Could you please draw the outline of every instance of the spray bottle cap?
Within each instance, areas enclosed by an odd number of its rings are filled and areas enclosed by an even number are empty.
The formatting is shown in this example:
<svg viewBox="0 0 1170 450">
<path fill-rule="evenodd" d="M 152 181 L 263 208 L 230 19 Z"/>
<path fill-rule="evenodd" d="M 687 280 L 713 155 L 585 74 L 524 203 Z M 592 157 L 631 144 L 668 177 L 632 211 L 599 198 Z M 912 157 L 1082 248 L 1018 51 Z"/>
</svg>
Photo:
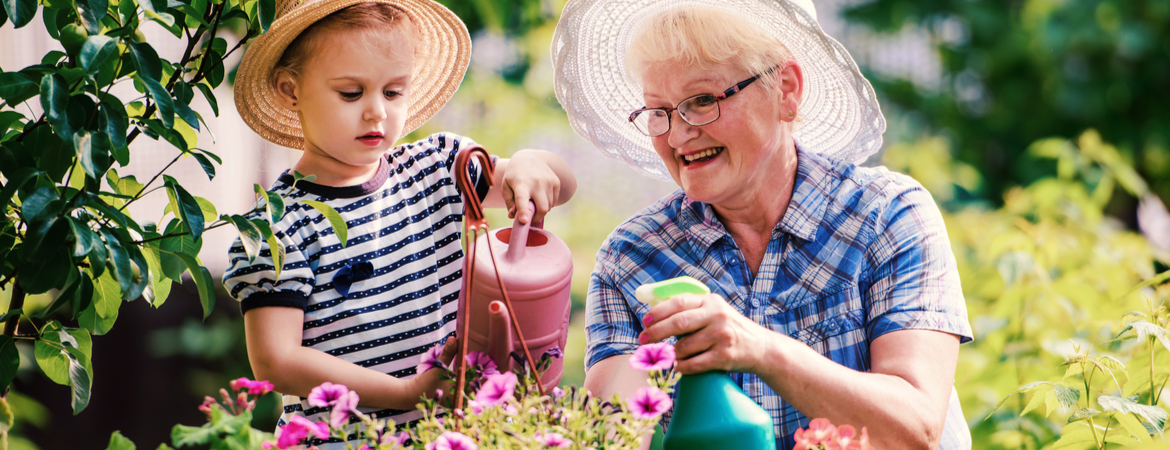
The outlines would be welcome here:
<svg viewBox="0 0 1170 450">
<path fill-rule="evenodd" d="M 635 295 L 638 300 L 651 306 L 655 306 L 661 301 L 666 300 L 678 295 L 685 294 L 706 294 L 710 293 L 710 289 L 704 284 L 698 280 L 689 276 L 683 276 L 659 282 L 641 285 L 635 291 Z"/>
</svg>

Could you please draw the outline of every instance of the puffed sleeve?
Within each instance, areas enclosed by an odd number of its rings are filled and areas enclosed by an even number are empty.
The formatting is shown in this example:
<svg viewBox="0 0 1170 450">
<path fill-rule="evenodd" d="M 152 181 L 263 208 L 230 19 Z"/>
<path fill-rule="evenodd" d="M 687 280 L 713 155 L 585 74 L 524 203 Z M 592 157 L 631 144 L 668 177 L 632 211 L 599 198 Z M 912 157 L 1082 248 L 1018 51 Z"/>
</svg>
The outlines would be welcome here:
<svg viewBox="0 0 1170 450">
<path fill-rule="evenodd" d="M 296 232 L 287 233 L 288 229 L 273 229 L 277 241 L 285 250 L 284 263 L 278 277 L 272 252 L 266 240 L 261 240 L 261 247 L 258 256 L 251 262 L 239 238 L 234 243 L 229 250 L 229 267 L 225 272 L 223 280 L 225 288 L 232 297 L 241 303 L 241 313 L 258 307 L 273 306 L 295 307 L 303 310 L 306 308 L 315 283 L 315 277 L 308 256 L 303 251 L 305 244 Z M 282 220 L 277 226 L 287 225 L 286 220 Z"/>
</svg>

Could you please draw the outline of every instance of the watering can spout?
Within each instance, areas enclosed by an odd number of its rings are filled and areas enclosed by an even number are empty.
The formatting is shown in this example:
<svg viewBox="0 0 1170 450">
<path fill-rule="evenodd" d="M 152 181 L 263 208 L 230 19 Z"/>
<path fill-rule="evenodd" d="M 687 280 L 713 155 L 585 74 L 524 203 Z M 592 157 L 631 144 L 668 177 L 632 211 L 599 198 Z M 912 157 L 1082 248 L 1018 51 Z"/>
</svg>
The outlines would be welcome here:
<svg viewBox="0 0 1170 450">
<path fill-rule="evenodd" d="M 505 371 L 509 366 L 511 349 L 513 348 L 513 334 L 509 312 L 502 301 L 492 301 L 488 308 L 489 315 L 488 332 L 488 354 L 501 370 Z"/>
</svg>

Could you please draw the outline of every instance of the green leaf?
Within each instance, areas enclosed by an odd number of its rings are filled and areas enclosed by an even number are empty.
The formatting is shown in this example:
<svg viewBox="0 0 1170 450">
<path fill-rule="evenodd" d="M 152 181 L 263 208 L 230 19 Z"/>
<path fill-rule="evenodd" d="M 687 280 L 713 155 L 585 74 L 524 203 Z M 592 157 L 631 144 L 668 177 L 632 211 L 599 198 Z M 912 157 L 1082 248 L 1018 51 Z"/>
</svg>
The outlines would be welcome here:
<svg viewBox="0 0 1170 450">
<path fill-rule="evenodd" d="M 82 355 L 80 350 L 72 348 L 65 348 L 76 364 L 71 363 L 69 367 L 69 375 L 71 391 L 71 403 L 74 415 L 78 414 L 87 407 L 90 399 L 90 392 L 92 381 L 92 372 L 90 366 L 88 356 Z"/>
<path fill-rule="evenodd" d="M 1148 443 L 1151 439 L 1150 435 L 1142 424 L 1134 415 L 1127 413 L 1119 413 L 1112 416 L 1122 425 L 1122 427 L 1127 433 L 1140 440 Z"/>
<path fill-rule="evenodd" d="M 0 74 L 0 99 L 2 99 L 10 105 L 15 105 L 23 102 L 39 93 L 39 82 L 24 73 L 16 72 L 5 72 Z"/>
<path fill-rule="evenodd" d="M 91 304 L 78 315 L 78 324 L 94 335 L 103 335 L 109 332 L 118 317 L 116 312 L 112 317 L 106 318 L 101 317 L 96 311 L 96 306 L 92 301 Z"/>
<path fill-rule="evenodd" d="M 162 85 L 157 81 L 148 78 L 142 77 L 137 74 L 133 77 L 146 86 L 157 107 L 157 117 L 162 121 L 163 125 L 169 128 L 175 125 L 174 121 L 175 109 L 173 100 L 170 95 Z"/>
<path fill-rule="evenodd" d="M 1088 442 L 1095 442 L 1095 438 L 1092 430 L 1086 422 L 1075 422 L 1064 427 L 1061 431 L 1061 437 L 1053 444 L 1052 448 L 1055 449 L 1081 444 Z"/>
<path fill-rule="evenodd" d="M 106 248 L 106 244 L 100 240 L 100 238 L 95 240 L 87 257 L 94 277 L 100 277 L 104 273 L 106 265 L 108 264 L 108 254 Z"/>
<path fill-rule="evenodd" d="M 203 93 L 204 97 L 212 109 L 215 116 L 218 117 L 219 112 L 217 100 L 215 96 L 210 87 L 205 84 L 201 83 L 197 83 L 195 86 Z"/>
<path fill-rule="evenodd" d="M 200 130 L 199 122 L 195 112 L 191 110 L 187 103 L 175 100 L 173 103 L 175 111 L 180 118 L 196 131 Z"/>
<path fill-rule="evenodd" d="M 92 343 L 89 333 L 82 329 L 63 328 L 44 332 L 36 342 L 34 350 L 35 356 L 42 370 L 50 379 L 59 384 L 71 386 L 74 414 L 80 412 L 88 404 L 92 375 L 90 362 Z M 47 325 L 46 329 L 53 328 Z"/>
<path fill-rule="evenodd" d="M 275 14 L 275 0 L 258 0 L 258 16 L 261 32 L 266 32 L 273 22 Z"/>
<path fill-rule="evenodd" d="M 65 219 L 51 216 L 46 219 L 30 224 L 26 232 L 23 248 L 23 255 L 27 261 L 37 261 L 54 254 L 58 248 L 64 248 L 63 243 L 69 231 Z M 54 285 L 55 288 L 61 285 Z"/>
<path fill-rule="evenodd" d="M 160 307 L 168 297 L 172 286 L 172 281 L 163 273 L 158 250 L 148 246 L 143 248 L 143 254 L 148 264 L 150 271 L 153 275 L 151 278 L 151 284 L 148 289 L 143 292 L 144 298 L 156 308 Z"/>
<path fill-rule="evenodd" d="M 240 215 L 233 215 L 229 216 L 225 215 L 220 219 L 231 221 L 237 229 L 242 244 L 251 264 L 259 254 L 261 246 L 261 242 L 264 238 L 260 230 L 250 221 L 246 218 Z"/>
<path fill-rule="evenodd" d="M 213 180 L 216 174 L 216 170 L 214 165 L 211 162 L 205 155 L 198 153 L 191 153 L 197 161 L 198 161 L 206 175 L 208 176 L 209 180 Z"/>
<path fill-rule="evenodd" d="M 54 74 L 42 78 L 40 90 L 40 102 L 49 122 L 58 135 L 65 139 L 71 139 L 74 131 L 68 120 L 67 114 L 70 98 L 70 94 L 67 83 L 60 75 Z"/>
<path fill-rule="evenodd" d="M 16 111 L 0 111 L 0 135 L 2 135 L 11 128 L 13 124 L 18 124 L 21 129 L 26 119 L 23 114 Z M 1 80 L 0 82 L 0 90 L 6 89 L 7 87 L 3 85 Z M 1 77 L 4 74 L 0 74 Z"/>
<path fill-rule="evenodd" d="M 113 274 L 120 287 L 123 299 L 130 300 L 138 296 L 130 297 L 128 295 L 134 293 L 135 287 L 133 271 L 130 260 L 129 253 L 123 245 L 117 234 L 112 229 L 103 229 L 102 233 L 105 239 L 113 269 Z"/>
<path fill-rule="evenodd" d="M 204 228 L 204 220 L 202 210 L 195 198 L 184 189 L 175 179 L 168 175 L 164 175 L 165 183 L 173 210 L 177 211 L 180 218 L 191 232 L 193 240 L 198 240 L 202 235 Z"/>
<path fill-rule="evenodd" d="M 91 35 L 97 35 L 101 30 L 101 25 L 100 21 L 106 16 L 108 7 L 108 0 L 75 0 L 78 9 L 79 17 Z"/>
<path fill-rule="evenodd" d="M 1168 417 L 1167 411 L 1157 406 L 1144 405 L 1137 403 L 1136 397 L 1116 397 L 1108 395 L 1100 395 L 1097 400 L 1098 404 L 1106 411 L 1117 411 L 1123 413 L 1132 413 L 1146 421 L 1154 425 L 1160 429 L 1164 427 Z"/>
<path fill-rule="evenodd" d="M 12 21 L 14 28 L 20 28 L 28 24 L 33 18 L 37 11 L 37 4 L 36 0 L 3 0 L 3 7 L 8 19 Z"/>
<path fill-rule="evenodd" d="M 122 291 L 119 282 L 108 272 L 97 278 L 92 299 L 92 303 L 98 316 L 103 318 L 116 317 L 123 301 Z"/>
<path fill-rule="evenodd" d="M 125 437 L 118 431 L 114 431 L 111 435 L 109 443 L 106 450 L 136 450 L 136 446 L 132 441 Z"/>
<path fill-rule="evenodd" d="M 6 390 L 18 371 L 20 363 L 20 355 L 15 345 L 15 341 L 12 336 L 0 335 L 0 391 Z M 9 425 L 11 425 L 11 421 L 8 421 Z"/>
<path fill-rule="evenodd" d="M 109 157 L 109 141 L 105 134 L 95 134 L 91 135 L 88 131 L 80 130 L 73 137 L 74 149 L 79 162 L 88 177 L 94 180 L 99 180 L 101 175 L 108 169 L 110 164 Z"/>
<path fill-rule="evenodd" d="M 70 228 L 75 240 L 73 250 L 73 257 L 80 258 L 87 256 L 92 250 L 95 245 L 103 245 L 101 240 L 83 220 L 72 217 L 67 217 Z"/>
<path fill-rule="evenodd" d="M 218 434 L 216 430 L 207 425 L 203 427 L 196 427 L 181 425 L 175 425 L 171 434 L 172 443 L 175 447 L 194 446 L 208 444 L 211 439 Z"/>
<path fill-rule="evenodd" d="M 260 197 L 260 201 L 264 202 L 265 208 L 269 215 L 272 224 L 278 223 L 283 216 L 285 209 L 283 199 L 280 195 L 274 192 L 269 192 L 265 190 L 258 184 L 254 184 L 254 190 Z"/>
<path fill-rule="evenodd" d="M 129 49 L 137 71 L 142 78 L 155 80 L 157 82 L 161 81 L 162 67 L 159 57 L 151 45 L 147 43 L 129 42 Z M 148 4 L 150 0 L 143 0 L 142 4 Z"/>
<path fill-rule="evenodd" d="M 330 223 L 334 231 L 338 237 L 343 248 L 347 245 L 348 228 L 346 223 L 339 213 L 333 208 L 319 201 L 307 200 L 300 200 L 299 202 L 309 205 L 325 216 Z"/>
<path fill-rule="evenodd" d="M 57 192 L 57 190 L 51 187 L 40 187 L 27 196 L 22 199 L 21 214 L 25 221 L 29 223 L 39 222 L 56 215 L 60 213 L 64 204 Z"/>
<path fill-rule="evenodd" d="M 215 293 L 214 280 L 207 269 L 199 264 L 194 256 L 184 254 L 177 255 L 184 263 L 187 267 L 197 285 L 201 304 L 204 312 L 203 319 L 207 318 L 214 307 L 215 299 Z"/>
<path fill-rule="evenodd" d="M 62 287 L 66 279 L 59 275 L 70 269 L 72 265 L 67 249 L 63 247 L 59 247 L 40 260 L 30 261 L 22 267 L 18 281 L 27 294 L 42 294 L 52 289 Z"/>
<path fill-rule="evenodd" d="M 1079 390 L 1059 385 L 1053 385 L 1053 392 L 1056 399 L 1061 407 L 1068 408 L 1076 406 L 1081 394 Z M 1053 410 L 1050 405 L 1049 414 Z"/>
<path fill-rule="evenodd" d="M 251 221 L 261 233 L 266 240 L 269 246 L 269 250 L 272 258 L 275 273 L 274 278 L 279 280 L 286 254 L 286 250 L 279 239 L 274 234 L 268 222 L 262 219 L 253 219 Z"/>
<path fill-rule="evenodd" d="M 108 135 L 113 149 L 122 149 L 127 147 L 126 139 L 129 122 L 125 107 L 120 101 L 108 99 L 103 99 L 100 108 L 104 122 L 103 128 Z M 115 151 L 115 158 L 121 166 L 125 166 L 129 164 L 129 156 L 128 152 L 123 153 Z"/>
<path fill-rule="evenodd" d="M 119 55 L 117 40 L 108 36 L 98 34 L 94 34 L 88 37 L 81 50 L 79 58 L 81 65 L 85 70 L 88 75 L 93 75 L 104 64 L 109 60 Z M 87 1 L 85 0 L 77 0 L 79 6 Z M 104 2 L 104 0 L 87 0 L 91 2 Z"/>
</svg>

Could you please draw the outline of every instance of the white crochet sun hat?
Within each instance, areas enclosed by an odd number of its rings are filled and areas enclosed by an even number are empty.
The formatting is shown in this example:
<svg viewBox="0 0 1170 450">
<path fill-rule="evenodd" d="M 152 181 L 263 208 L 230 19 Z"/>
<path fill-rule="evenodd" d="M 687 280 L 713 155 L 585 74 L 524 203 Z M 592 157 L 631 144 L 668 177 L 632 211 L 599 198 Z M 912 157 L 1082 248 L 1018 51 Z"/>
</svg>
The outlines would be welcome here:
<svg viewBox="0 0 1170 450">
<path fill-rule="evenodd" d="M 805 149 L 859 163 L 880 150 L 885 124 L 874 90 L 844 47 L 822 31 L 816 19 L 816 12 L 810 0 L 569 0 L 563 11 L 552 41 L 552 59 L 555 70 L 554 90 L 575 131 L 608 157 L 623 161 L 647 176 L 670 181 L 670 175 L 651 143 L 651 138 L 638 131 L 627 119 L 631 112 L 644 106 L 643 91 L 625 67 L 626 52 L 644 20 L 683 6 L 699 6 L 730 11 L 772 34 L 790 50 L 803 71 L 804 91 L 799 111 L 804 119 L 794 131 L 794 137 Z"/>
</svg>

